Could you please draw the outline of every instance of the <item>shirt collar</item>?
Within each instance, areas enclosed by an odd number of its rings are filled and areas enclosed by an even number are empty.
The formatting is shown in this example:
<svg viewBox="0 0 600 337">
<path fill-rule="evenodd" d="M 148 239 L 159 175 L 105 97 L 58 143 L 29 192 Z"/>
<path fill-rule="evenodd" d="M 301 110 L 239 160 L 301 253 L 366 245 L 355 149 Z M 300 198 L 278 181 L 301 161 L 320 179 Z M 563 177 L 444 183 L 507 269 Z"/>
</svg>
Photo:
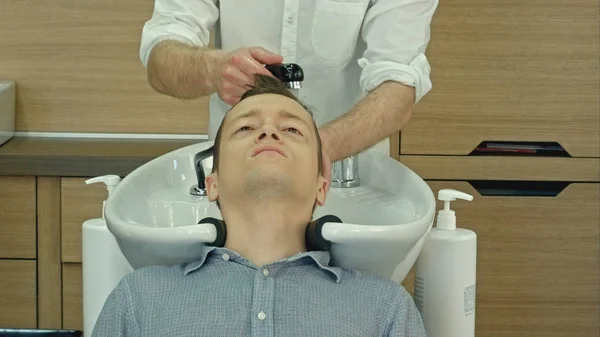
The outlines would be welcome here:
<svg viewBox="0 0 600 337">
<path fill-rule="evenodd" d="M 278 263 L 292 262 L 300 260 L 308 260 L 315 263 L 319 268 L 330 273 L 335 277 L 336 283 L 340 283 L 341 281 L 343 271 L 341 268 L 335 267 L 329 265 L 331 257 L 329 251 L 310 251 L 297 254 L 280 261 L 274 263 Z M 200 257 L 199 259 L 184 265 L 183 270 L 184 275 L 187 275 L 201 268 L 205 263 L 209 255 L 218 253 L 223 254 L 227 253 L 230 257 L 230 260 L 234 260 L 242 257 L 238 254 L 230 249 L 211 246 L 203 245 Z"/>
<path fill-rule="evenodd" d="M 203 266 L 209 254 L 213 251 L 217 249 L 217 247 L 212 246 L 202 245 L 201 253 L 199 259 L 188 263 L 184 265 L 184 275 L 188 275 L 188 274 L 197 270 Z"/>
</svg>

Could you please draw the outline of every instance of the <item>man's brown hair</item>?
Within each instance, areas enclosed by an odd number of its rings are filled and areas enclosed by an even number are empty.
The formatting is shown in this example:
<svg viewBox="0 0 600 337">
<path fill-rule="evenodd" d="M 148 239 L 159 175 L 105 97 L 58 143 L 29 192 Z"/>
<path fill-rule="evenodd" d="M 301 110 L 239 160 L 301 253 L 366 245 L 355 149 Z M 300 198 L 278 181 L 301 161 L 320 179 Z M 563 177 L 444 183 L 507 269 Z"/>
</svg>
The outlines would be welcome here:
<svg viewBox="0 0 600 337">
<path fill-rule="evenodd" d="M 273 77 L 260 74 L 254 74 L 254 85 L 250 85 L 250 89 L 243 94 L 240 99 L 240 102 L 249 97 L 264 94 L 276 94 L 285 96 L 299 103 L 312 117 L 313 115 L 312 111 L 289 91 L 285 87 L 281 81 Z M 217 172 L 219 160 L 221 135 L 225 119 L 224 118 L 219 127 L 215 139 L 213 149 L 213 165 L 212 172 Z M 322 173 L 322 150 L 321 139 L 314 119 L 312 119 L 313 125 L 317 140 L 318 164 L 318 172 Z"/>
</svg>

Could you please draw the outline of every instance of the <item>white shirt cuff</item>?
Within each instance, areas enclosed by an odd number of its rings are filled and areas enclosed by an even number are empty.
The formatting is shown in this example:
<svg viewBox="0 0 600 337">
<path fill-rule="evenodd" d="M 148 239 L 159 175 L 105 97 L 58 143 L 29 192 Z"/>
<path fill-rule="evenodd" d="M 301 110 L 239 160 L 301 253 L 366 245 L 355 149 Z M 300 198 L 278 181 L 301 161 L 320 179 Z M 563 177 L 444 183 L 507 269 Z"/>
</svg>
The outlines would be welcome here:
<svg viewBox="0 0 600 337">
<path fill-rule="evenodd" d="M 187 25 L 170 16 L 162 15 L 153 18 L 145 24 L 143 28 L 140 49 L 139 53 L 142 64 L 146 67 L 151 52 L 155 45 L 164 40 L 173 40 L 192 45 L 201 46 L 208 46 L 208 32 L 202 32 L 202 29 Z"/>
<path fill-rule="evenodd" d="M 379 61 L 372 63 L 366 58 L 359 59 L 358 63 L 363 69 L 360 79 L 360 86 L 366 92 L 370 92 L 386 81 L 395 81 L 408 86 L 415 88 L 415 104 L 419 102 L 432 88 L 430 77 L 431 68 L 424 54 L 421 53 L 416 57 L 407 65 L 389 61 Z"/>
</svg>

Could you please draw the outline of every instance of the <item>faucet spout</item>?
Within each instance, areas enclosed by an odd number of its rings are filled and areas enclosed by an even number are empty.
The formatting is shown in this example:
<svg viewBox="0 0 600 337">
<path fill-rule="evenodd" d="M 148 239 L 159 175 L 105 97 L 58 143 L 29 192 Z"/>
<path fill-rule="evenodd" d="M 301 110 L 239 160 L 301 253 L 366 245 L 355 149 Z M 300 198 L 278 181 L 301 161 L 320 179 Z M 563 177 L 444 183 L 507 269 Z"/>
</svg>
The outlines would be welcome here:
<svg viewBox="0 0 600 337">
<path fill-rule="evenodd" d="M 207 175 L 211 172 L 212 168 L 213 150 L 213 145 L 211 147 L 199 152 L 195 155 L 193 160 L 194 166 L 196 172 L 197 180 L 197 184 L 193 185 L 190 189 L 190 194 L 198 196 L 205 196 L 207 195 L 205 183 L 205 179 Z"/>
<path fill-rule="evenodd" d="M 358 170 L 358 156 L 353 155 L 332 164 L 332 172 L 331 183 L 332 187 L 343 188 L 351 188 L 360 186 L 360 182 Z"/>
</svg>

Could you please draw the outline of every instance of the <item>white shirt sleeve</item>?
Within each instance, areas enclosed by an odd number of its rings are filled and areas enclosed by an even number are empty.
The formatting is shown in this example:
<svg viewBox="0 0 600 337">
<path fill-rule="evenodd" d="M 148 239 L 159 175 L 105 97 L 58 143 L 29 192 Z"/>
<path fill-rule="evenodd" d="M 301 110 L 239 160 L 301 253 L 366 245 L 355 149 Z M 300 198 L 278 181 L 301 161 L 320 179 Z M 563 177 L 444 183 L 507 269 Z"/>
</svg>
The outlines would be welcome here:
<svg viewBox="0 0 600 337">
<path fill-rule="evenodd" d="M 217 20 L 219 15 L 219 10 L 216 4 L 217 0 L 155 0 L 155 5 L 152 17 L 147 21 L 143 27 L 140 49 L 140 59 L 145 68 L 152 48 L 159 42 L 168 39 L 175 40 L 199 46 L 207 46 L 210 40 L 209 32 L 212 28 Z"/>
<path fill-rule="evenodd" d="M 357 61 L 363 69 L 360 79 L 360 85 L 364 91 L 369 92 L 373 90 L 385 81 L 395 81 L 415 88 L 415 103 L 419 102 L 423 96 L 431 90 L 432 86 L 430 75 L 431 68 L 424 53 L 430 40 L 430 24 L 439 0 L 373 0 L 374 4 L 368 9 L 363 24 L 362 37 L 367 44 L 367 48 L 362 58 Z"/>
</svg>

